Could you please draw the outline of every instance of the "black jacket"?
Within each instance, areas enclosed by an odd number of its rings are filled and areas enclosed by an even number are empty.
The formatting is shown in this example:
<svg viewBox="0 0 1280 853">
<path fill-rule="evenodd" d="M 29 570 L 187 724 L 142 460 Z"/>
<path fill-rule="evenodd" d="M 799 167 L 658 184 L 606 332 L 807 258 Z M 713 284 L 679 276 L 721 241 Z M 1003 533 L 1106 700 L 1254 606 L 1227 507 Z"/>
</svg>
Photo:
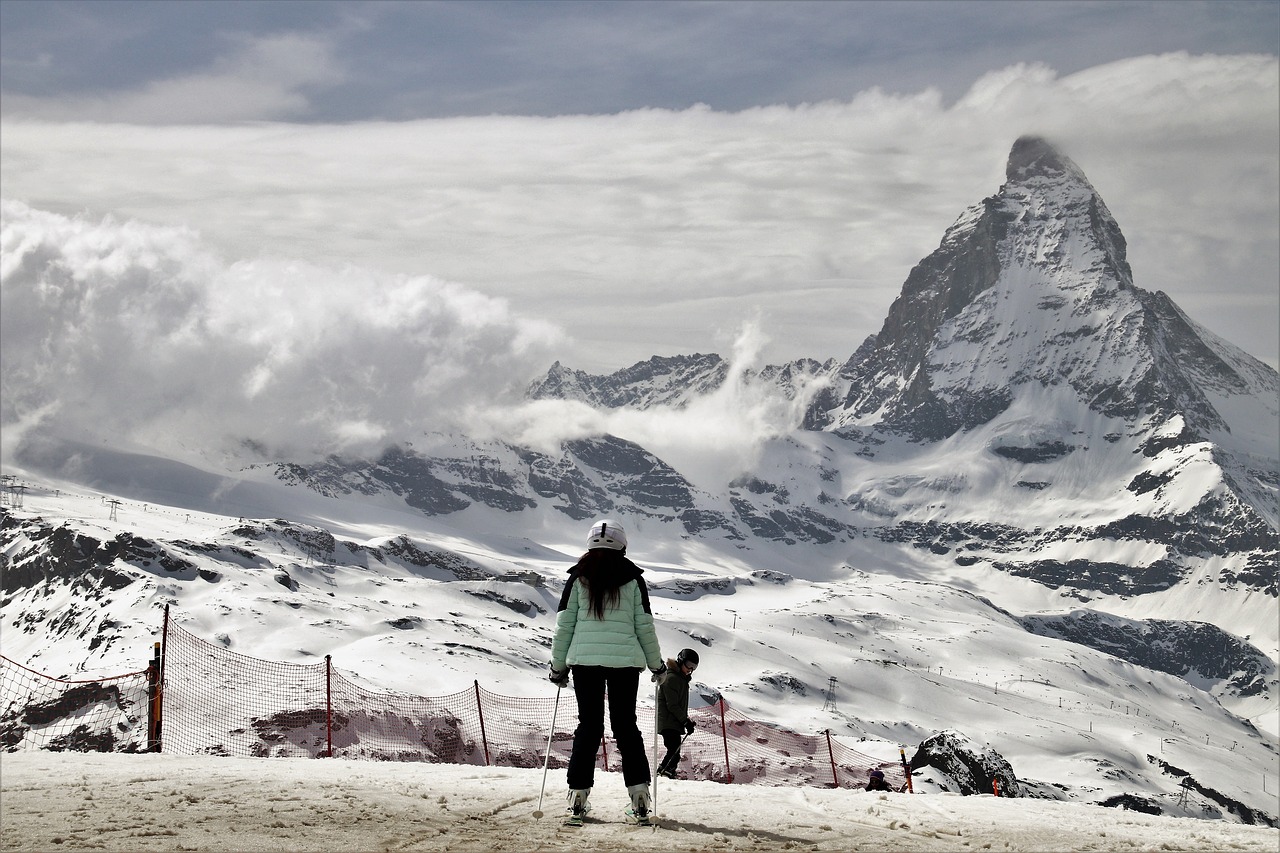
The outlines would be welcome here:
<svg viewBox="0 0 1280 853">
<path fill-rule="evenodd" d="M 691 678 L 683 673 L 675 660 L 669 658 L 666 662 L 666 668 L 658 678 L 657 717 L 657 727 L 659 731 L 673 730 L 678 731 L 684 729 L 688 720 L 688 701 Z"/>
</svg>

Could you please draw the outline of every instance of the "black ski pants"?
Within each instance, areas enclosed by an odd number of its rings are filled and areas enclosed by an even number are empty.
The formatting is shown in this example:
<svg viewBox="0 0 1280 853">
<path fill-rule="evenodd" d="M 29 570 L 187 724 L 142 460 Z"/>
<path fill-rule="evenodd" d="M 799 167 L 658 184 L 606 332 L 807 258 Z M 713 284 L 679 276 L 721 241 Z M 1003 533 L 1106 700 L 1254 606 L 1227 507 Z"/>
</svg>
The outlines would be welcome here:
<svg viewBox="0 0 1280 853">
<path fill-rule="evenodd" d="M 660 732 L 666 751 L 663 759 L 659 765 L 658 771 L 662 772 L 667 770 L 676 771 L 681 760 L 680 748 L 683 742 L 681 730 L 665 729 Z"/>
<path fill-rule="evenodd" d="M 578 710 L 578 725 L 575 731 L 572 751 L 567 772 L 567 782 L 570 789 L 592 789 L 596 759 L 604 734 L 605 697 L 607 692 L 611 731 L 617 744 L 625 785 L 647 784 L 651 781 L 649 764 L 643 739 L 636 722 L 636 708 L 640 669 L 576 665 L 571 667 Z"/>
</svg>

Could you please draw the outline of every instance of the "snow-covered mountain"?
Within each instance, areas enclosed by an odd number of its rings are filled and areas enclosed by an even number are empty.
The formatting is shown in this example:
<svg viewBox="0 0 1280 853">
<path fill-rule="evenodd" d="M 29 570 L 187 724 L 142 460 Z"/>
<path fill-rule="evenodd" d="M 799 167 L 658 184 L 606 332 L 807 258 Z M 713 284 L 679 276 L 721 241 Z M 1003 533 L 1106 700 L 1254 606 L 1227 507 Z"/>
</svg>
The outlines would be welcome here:
<svg viewBox="0 0 1280 853">
<path fill-rule="evenodd" d="M 705 399 L 743 389 L 783 401 L 795 417 L 718 483 L 689 473 L 639 441 L 616 434 L 590 434 L 549 447 L 434 432 L 375 457 L 201 469 L 177 461 L 32 435 L 20 456 L 23 505 L 4 512 L 4 655 L 52 674 L 110 670 L 145 648 L 165 602 L 193 632 L 256 656 L 296 661 L 326 655 L 379 685 L 430 696 L 454 691 L 476 679 L 518 696 L 538 693 L 559 587 L 593 516 L 623 520 L 653 587 L 664 650 L 698 644 L 705 684 L 757 718 L 912 748 L 943 731 L 958 731 L 1007 758 L 1029 794 L 1094 802 L 1147 803 L 1170 812 L 1276 820 L 1279 514 L 1280 384 L 1276 372 L 1192 322 L 1163 294 L 1136 287 L 1120 229 L 1080 168 L 1040 138 L 1015 143 L 1000 191 L 964 212 L 907 280 L 880 330 L 845 361 L 746 368 L 715 355 L 652 359 L 605 377 L 556 365 L 528 392 L 532 401 L 573 401 L 597 411 L 694 412 Z M 1199 806 L 1175 805 L 1187 773 L 1201 787 Z M 963 788 L 941 758 L 931 766 L 938 785 Z M 840 687 L 835 710 L 820 707 L 833 677 Z M 103 495 L 126 501 L 111 520 Z"/>
</svg>

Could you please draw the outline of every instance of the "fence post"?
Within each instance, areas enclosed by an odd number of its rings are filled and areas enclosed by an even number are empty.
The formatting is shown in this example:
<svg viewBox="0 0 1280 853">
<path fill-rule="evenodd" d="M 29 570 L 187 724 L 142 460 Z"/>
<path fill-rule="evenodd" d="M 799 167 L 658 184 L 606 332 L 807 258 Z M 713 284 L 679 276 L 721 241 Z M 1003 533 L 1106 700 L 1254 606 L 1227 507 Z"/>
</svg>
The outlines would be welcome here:
<svg viewBox="0 0 1280 853">
<path fill-rule="evenodd" d="M 159 685 L 160 677 L 160 642 L 155 642 L 153 656 L 146 671 L 148 703 L 148 718 L 146 751 L 151 752 L 159 751 L 160 699 Z"/>
<path fill-rule="evenodd" d="M 724 750 L 726 769 L 726 783 L 732 783 L 733 777 L 729 761 L 729 753 L 727 741 L 727 728 L 725 720 L 725 712 L 723 694 L 719 699 L 719 703 L 722 728 L 722 738 L 724 746 Z"/>
<path fill-rule="evenodd" d="M 911 769 L 905 757 L 905 752 L 904 748 L 900 747 L 900 759 L 906 779 L 906 789 L 908 793 L 914 793 L 913 788 Z"/>
<path fill-rule="evenodd" d="M 333 758 L 332 735 L 332 719 L 331 676 L 332 672 L 331 661 L 331 655 L 326 654 L 325 658 L 326 674 L 326 740 L 327 744 L 326 753 L 326 757 Z"/>
<path fill-rule="evenodd" d="M 832 772 L 833 776 L 833 787 L 838 789 L 840 786 L 836 764 L 834 760 L 830 730 L 828 728 L 825 732 Z"/>
<path fill-rule="evenodd" d="M 155 728 L 155 749 L 158 753 L 163 751 L 163 707 L 165 695 L 167 652 L 167 641 L 170 617 L 169 603 L 165 603 L 161 635 L 157 689 Z"/>
<path fill-rule="evenodd" d="M 482 740 L 486 766 L 489 766 L 490 762 L 489 749 L 487 743 L 487 736 L 486 732 L 479 686 L 478 679 L 473 681 Z M 553 737 L 554 732 L 550 733 Z"/>
</svg>

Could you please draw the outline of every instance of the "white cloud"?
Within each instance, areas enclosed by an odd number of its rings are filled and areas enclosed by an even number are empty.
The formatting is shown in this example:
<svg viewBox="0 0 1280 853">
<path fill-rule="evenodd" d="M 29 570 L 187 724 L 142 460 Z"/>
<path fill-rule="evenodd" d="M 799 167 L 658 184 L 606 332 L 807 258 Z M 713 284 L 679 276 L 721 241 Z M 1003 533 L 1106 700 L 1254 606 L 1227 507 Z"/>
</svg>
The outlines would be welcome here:
<svg viewBox="0 0 1280 853">
<path fill-rule="evenodd" d="M 990 73 L 952 106 L 933 90 L 902 97 L 869 90 L 848 101 L 720 113 L 704 108 L 551 118 L 497 117 L 335 126 L 146 127 L 5 120 L 0 175 L 7 195 L 51 212 L 5 207 L 5 424 L 51 404 L 55 381 L 67 390 L 56 418 L 83 428 L 116 425 L 142 442 L 179 435 L 260 436 L 273 451 L 348 451 L 481 414 L 558 359 L 570 366 L 605 373 L 655 355 L 718 351 L 756 316 L 763 337 L 754 360 L 846 357 L 879 325 L 908 272 L 963 209 L 999 188 L 1009 145 L 1022 132 L 1045 133 L 1085 169 L 1124 229 L 1137 285 L 1167 292 L 1203 325 L 1275 364 L 1280 270 L 1280 75 L 1275 58 L 1170 55 L 1126 60 L 1061 78 L 1046 66 L 1016 66 Z M 597 413 L 545 402 L 502 414 L 531 442 L 609 431 L 682 458 L 696 459 L 713 431 L 736 438 L 714 448 L 747 460 L 773 427 L 793 416 L 747 388 L 730 387 L 703 412 Z"/>
<path fill-rule="evenodd" d="M 651 356 L 704 350 L 760 309 L 771 340 L 768 359 L 845 357 L 875 331 L 911 267 L 937 245 L 943 231 L 965 207 L 999 188 L 1009 146 L 1023 132 L 1047 134 L 1086 170 L 1121 223 L 1139 287 L 1166 291 L 1204 323 L 1273 364 L 1280 346 L 1273 316 L 1239 307 L 1253 298 L 1269 309 L 1276 304 L 1280 74 L 1275 57 L 1170 55 L 1124 60 L 1061 78 L 1044 65 L 1016 65 L 984 76 L 953 106 L 932 89 L 909 96 L 867 91 L 848 101 L 723 113 L 703 108 L 550 118 L 493 117 L 333 126 L 161 127 L 5 122 L 5 156 L 0 163 L 6 194 L 52 210 L 114 212 L 152 222 L 194 225 L 221 254 L 242 260 L 268 255 L 439 277 L 507 300 L 521 315 L 553 318 L 571 333 L 575 349 L 558 356 L 573 366 L 605 372 Z"/>
<path fill-rule="evenodd" d="M 2 423 L 28 429 L 36 418 L 51 432 L 72 438 L 99 437 L 158 448 L 227 451 L 246 439 L 272 454 L 293 457 L 334 452 L 368 453 L 389 441 L 403 441 L 427 429 L 453 426 L 474 403 L 519 395 L 549 354 L 559 334 L 550 324 L 514 317 L 505 302 L 438 279 L 325 267 L 299 261 L 246 260 L 225 266 L 190 230 L 64 217 L 5 201 L 0 242 L 4 253 L 0 353 L 3 363 Z"/>
<path fill-rule="evenodd" d="M 654 406 L 642 411 L 633 409 L 596 410 L 576 401 L 540 400 L 499 408 L 491 407 L 475 412 L 472 428 L 554 454 L 562 441 L 607 434 L 633 441 L 667 462 L 693 483 L 709 489 L 720 488 L 739 475 L 751 469 L 765 443 L 799 427 L 808 403 L 819 388 L 817 381 L 789 400 L 776 385 L 756 377 L 767 341 L 757 321 L 746 322 L 733 341 L 727 381 L 714 392 L 689 401 L 687 405 Z"/>
</svg>

